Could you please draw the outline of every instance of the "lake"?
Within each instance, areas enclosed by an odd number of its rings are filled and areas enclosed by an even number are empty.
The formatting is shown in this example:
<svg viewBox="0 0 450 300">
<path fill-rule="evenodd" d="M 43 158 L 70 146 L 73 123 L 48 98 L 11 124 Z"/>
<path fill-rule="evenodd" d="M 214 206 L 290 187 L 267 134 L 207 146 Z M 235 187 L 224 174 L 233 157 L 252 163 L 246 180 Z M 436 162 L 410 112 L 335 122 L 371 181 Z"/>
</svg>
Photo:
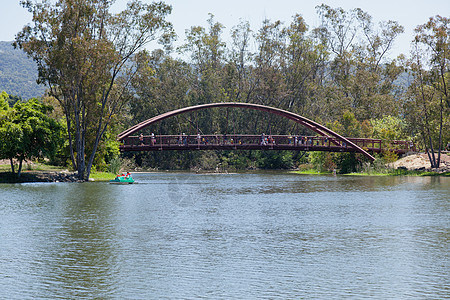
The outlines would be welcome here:
<svg viewBox="0 0 450 300">
<path fill-rule="evenodd" d="M 340 299 L 344 298 L 373 299 L 441 299 L 450 297 L 450 177 L 386 177 L 316 176 L 279 173 L 225 174 L 168 173 L 142 173 L 133 175 L 138 185 L 113 185 L 106 183 L 37 183 L 0 185 L 0 299 L 249 299 Z"/>
</svg>

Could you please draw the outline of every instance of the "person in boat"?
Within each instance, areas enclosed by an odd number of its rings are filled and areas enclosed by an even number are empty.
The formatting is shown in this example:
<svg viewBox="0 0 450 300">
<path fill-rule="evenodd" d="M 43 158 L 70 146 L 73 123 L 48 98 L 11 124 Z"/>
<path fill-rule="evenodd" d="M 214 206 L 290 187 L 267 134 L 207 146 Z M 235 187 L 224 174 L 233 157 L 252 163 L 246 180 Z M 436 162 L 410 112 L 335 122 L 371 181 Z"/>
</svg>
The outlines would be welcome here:
<svg viewBox="0 0 450 300">
<path fill-rule="evenodd" d="M 131 178 L 131 173 L 129 172 L 128 171 L 125 177 L 127 179 Z"/>
</svg>

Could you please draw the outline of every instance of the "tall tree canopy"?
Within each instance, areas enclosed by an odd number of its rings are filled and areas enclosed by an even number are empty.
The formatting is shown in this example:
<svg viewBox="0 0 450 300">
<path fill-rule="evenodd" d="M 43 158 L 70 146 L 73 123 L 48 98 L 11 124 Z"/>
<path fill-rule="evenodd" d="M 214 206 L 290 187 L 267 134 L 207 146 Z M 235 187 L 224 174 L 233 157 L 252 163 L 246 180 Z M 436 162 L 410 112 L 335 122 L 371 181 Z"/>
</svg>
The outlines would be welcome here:
<svg viewBox="0 0 450 300">
<path fill-rule="evenodd" d="M 444 148 L 443 142 L 450 139 L 450 35 L 450 19 L 439 15 L 430 18 L 428 22 L 415 28 L 416 36 L 413 42 L 412 56 L 408 63 L 408 67 L 412 74 L 414 79 L 410 87 L 406 104 L 406 111 L 411 125 L 416 132 L 418 136 L 422 139 L 432 167 L 439 168 L 440 164 L 440 156 L 441 152 Z"/>
<path fill-rule="evenodd" d="M 157 39 L 168 46 L 174 35 L 171 24 L 165 20 L 172 7 L 160 2 L 145 4 L 137 0 L 130 1 L 125 10 L 117 14 L 109 13 L 114 0 L 57 0 L 56 4 L 49 0 L 36 1 L 27 0 L 20 3 L 33 14 L 33 25 L 24 27 L 16 36 L 15 46 L 21 48 L 38 63 L 39 82 L 47 85 L 50 95 L 55 97 L 62 107 L 66 118 L 72 163 L 76 169 L 80 179 L 88 180 L 97 148 L 109 124 L 117 111 L 121 109 L 127 99 L 124 92 L 139 66 L 130 62 L 131 58 L 148 43 Z"/>
</svg>

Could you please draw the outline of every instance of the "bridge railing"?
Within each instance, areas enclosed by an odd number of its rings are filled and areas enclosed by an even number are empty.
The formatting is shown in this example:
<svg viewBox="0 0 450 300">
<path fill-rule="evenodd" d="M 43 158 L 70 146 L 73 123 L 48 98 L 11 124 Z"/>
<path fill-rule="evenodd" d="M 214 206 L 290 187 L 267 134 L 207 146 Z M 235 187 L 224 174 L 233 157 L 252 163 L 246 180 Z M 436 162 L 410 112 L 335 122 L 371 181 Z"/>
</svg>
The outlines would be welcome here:
<svg viewBox="0 0 450 300">
<path fill-rule="evenodd" d="M 182 135 L 163 135 L 131 136 L 125 138 L 122 142 L 121 151 L 127 151 L 175 149 L 204 149 L 210 148 L 213 146 L 218 149 L 233 146 L 236 148 L 261 147 L 261 149 L 268 149 L 272 148 L 283 149 L 307 149 L 325 151 L 352 151 L 352 147 L 344 142 L 339 141 L 335 138 L 322 136 L 280 135 L 270 135 L 264 134 L 258 135 L 224 134 L 192 135 L 180 134 Z M 405 153 L 411 151 L 415 151 L 415 145 L 410 141 L 395 141 L 385 142 L 380 139 L 354 138 L 347 138 L 352 142 L 366 150 L 379 153 L 387 149 L 399 153 Z"/>
</svg>

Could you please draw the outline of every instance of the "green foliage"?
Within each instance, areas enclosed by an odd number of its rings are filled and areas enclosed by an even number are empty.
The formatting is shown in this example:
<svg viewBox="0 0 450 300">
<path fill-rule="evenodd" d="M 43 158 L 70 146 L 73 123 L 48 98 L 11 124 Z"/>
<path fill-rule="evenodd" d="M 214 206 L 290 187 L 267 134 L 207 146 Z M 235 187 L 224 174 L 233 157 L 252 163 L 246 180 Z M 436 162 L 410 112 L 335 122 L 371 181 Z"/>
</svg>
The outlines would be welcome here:
<svg viewBox="0 0 450 300">
<path fill-rule="evenodd" d="M 408 139 L 406 132 L 406 124 L 404 120 L 398 117 L 389 115 L 384 117 L 380 119 L 372 119 L 371 124 L 373 128 L 373 137 L 376 138 L 383 139 L 388 141 L 399 140 L 403 140 Z"/>
<path fill-rule="evenodd" d="M 2 111 L 6 111 L 9 107 L 7 99 L 8 99 L 8 95 L 4 90 L 0 95 L 0 112 Z"/>
<path fill-rule="evenodd" d="M 116 160 L 120 156 L 119 145 L 120 143 L 111 134 L 107 133 L 103 141 L 99 143 L 98 149 L 97 150 L 97 154 L 94 161 L 94 165 L 97 171 L 104 171 L 108 169 L 112 161 Z"/>
<path fill-rule="evenodd" d="M 292 152 L 288 151 L 259 151 L 257 156 L 258 160 L 257 160 L 259 168 L 266 169 L 289 169 L 293 167 L 293 156 Z"/>
<path fill-rule="evenodd" d="M 110 162 L 107 168 L 107 172 L 114 174 L 118 174 L 120 171 L 122 167 L 122 162 L 121 158 L 117 157 L 118 158 L 113 158 Z"/>
<path fill-rule="evenodd" d="M 343 136 L 348 137 L 354 138 L 365 137 L 372 137 L 372 133 L 373 129 L 370 124 L 367 120 L 360 122 L 356 119 L 355 114 L 347 110 L 346 110 L 340 118 L 340 120 L 337 120 L 332 123 L 327 123 L 327 127 Z"/>
<path fill-rule="evenodd" d="M 247 169 L 249 166 L 250 162 L 249 153 L 245 153 L 245 151 L 225 151 L 223 152 L 222 153 L 220 167 L 223 168 L 240 170 Z"/>
<path fill-rule="evenodd" d="M 398 154 L 394 153 L 396 152 L 390 151 L 387 151 L 383 152 L 383 160 L 387 163 L 392 163 L 399 159 Z"/>
<path fill-rule="evenodd" d="M 341 134 L 347 137 L 360 137 L 361 133 L 361 125 L 353 113 L 349 111 L 345 111 L 342 118 L 342 130 Z"/>
<path fill-rule="evenodd" d="M 309 153 L 309 162 L 313 167 L 316 170 L 320 172 L 324 172 L 325 171 L 329 172 L 334 170 L 337 166 L 334 160 L 333 154 L 329 152 L 316 151 Z"/>
<path fill-rule="evenodd" d="M 0 145 L 0 158 L 12 160 L 16 158 L 19 162 L 18 176 L 20 176 L 22 161 L 28 159 L 42 157 L 52 158 L 55 154 L 62 141 L 62 126 L 56 121 L 47 116 L 52 108 L 41 103 L 36 99 L 31 99 L 26 102 L 18 102 L 11 108 L 2 113 L 3 117 L 0 120 L 0 139 L 2 142 Z"/>
<path fill-rule="evenodd" d="M 337 164 L 339 171 L 340 174 L 345 174 L 354 172 L 357 170 L 360 163 L 357 158 L 356 154 L 352 152 L 353 153 L 339 153 L 336 158 Z"/>
</svg>

